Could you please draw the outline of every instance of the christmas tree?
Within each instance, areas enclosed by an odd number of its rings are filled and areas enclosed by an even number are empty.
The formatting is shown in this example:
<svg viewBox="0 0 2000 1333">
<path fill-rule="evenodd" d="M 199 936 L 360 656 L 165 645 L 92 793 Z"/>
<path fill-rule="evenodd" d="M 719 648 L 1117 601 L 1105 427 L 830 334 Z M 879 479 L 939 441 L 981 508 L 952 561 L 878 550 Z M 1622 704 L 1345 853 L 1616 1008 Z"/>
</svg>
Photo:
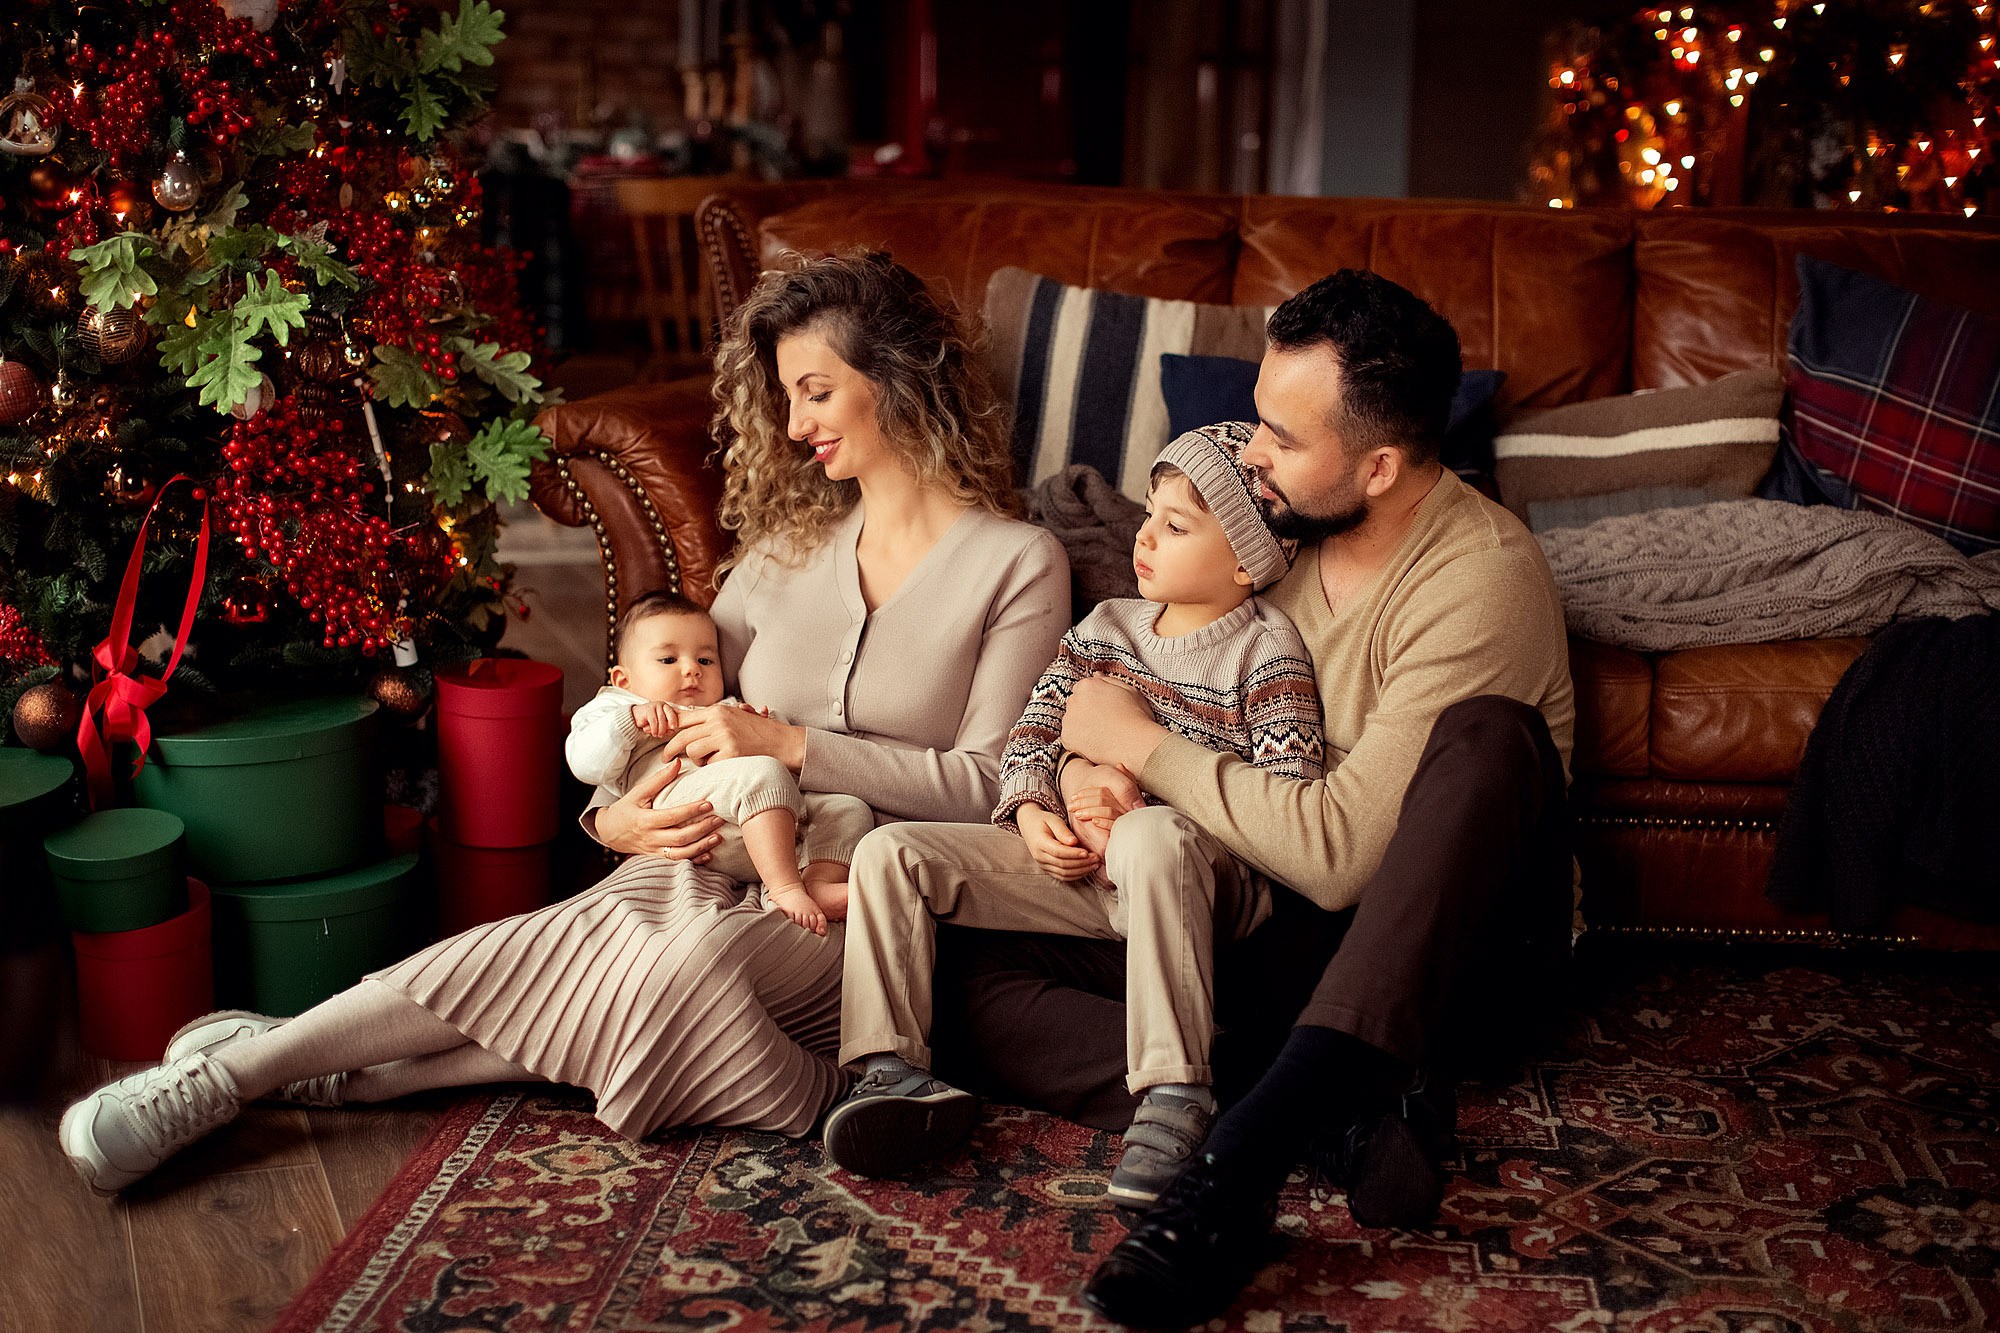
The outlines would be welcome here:
<svg viewBox="0 0 2000 1333">
<path fill-rule="evenodd" d="M 47 681 L 74 690 L 86 682 L 143 519 L 152 514 L 133 624 L 138 641 L 179 626 L 206 526 L 213 534 L 175 694 L 354 685 L 399 663 L 459 661 L 491 649 L 504 623 L 507 570 L 496 560 L 497 502 L 526 498 L 528 470 L 548 444 L 531 420 L 548 396 L 535 372 L 536 334 L 516 297 L 517 258 L 479 243 L 479 183 L 452 152 L 447 135 L 482 112 L 503 15 L 481 0 L 446 7 L 367 0 L 20 0 L 0 29 L 0 151 L 0 739 L 19 695 Z M 163 669 L 142 645 L 139 673 Z"/>
<path fill-rule="evenodd" d="M 1587 204 L 1652 208 L 1717 204 L 1979 214 L 2000 190 L 1992 152 L 2000 124 L 1992 119 L 2000 94 L 2000 0 L 1719 0 L 1696 5 L 1676 1 L 1640 7 L 1625 24 L 1600 27 L 1571 23 L 1550 36 L 1549 119 L 1534 148 L 1527 196 L 1557 208 Z"/>
</svg>

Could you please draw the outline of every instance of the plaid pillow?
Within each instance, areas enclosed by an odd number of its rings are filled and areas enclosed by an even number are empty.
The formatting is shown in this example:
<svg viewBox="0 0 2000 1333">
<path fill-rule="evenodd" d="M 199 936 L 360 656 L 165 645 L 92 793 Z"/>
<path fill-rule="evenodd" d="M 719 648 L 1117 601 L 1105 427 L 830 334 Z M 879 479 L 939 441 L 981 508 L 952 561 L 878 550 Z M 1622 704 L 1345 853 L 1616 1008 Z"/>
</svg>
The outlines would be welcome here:
<svg viewBox="0 0 2000 1333">
<path fill-rule="evenodd" d="M 1969 553 L 2000 546 L 2000 320 L 1918 296 L 1885 280 L 1801 255 L 1796 263 L 1802 296 L 1790 330 L 1788 358 L 1792 372 L 1789 435 L 1803 458 L 1851 486 L 1860 507 L 1897 516 L 1934 532 Z"/>
</svg>

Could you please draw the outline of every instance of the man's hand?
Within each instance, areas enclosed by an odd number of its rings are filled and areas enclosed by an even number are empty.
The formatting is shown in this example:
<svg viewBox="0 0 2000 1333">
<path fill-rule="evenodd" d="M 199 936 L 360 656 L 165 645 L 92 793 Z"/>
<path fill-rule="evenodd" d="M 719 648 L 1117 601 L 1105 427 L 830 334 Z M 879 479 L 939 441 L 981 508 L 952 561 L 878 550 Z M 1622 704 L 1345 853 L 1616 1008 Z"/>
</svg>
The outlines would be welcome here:
<svg viewBox="0 0 2000 1333">
<path fill-rule="evenodd" d="M 1129 682 L 1100 674 L 1077 680 L 1065 709 L 1061 738 L 1062 747 L 1099 765 L 1119 767 L 1132 774 L 1140 773 L 1155 747 L 1171 733 L 1154 720 L 1144 696 Z"/>
<path fill-rule="evenodd" d="M 679 712 L 673 705 L 659 701 L 650 701 L 633 705 L 631 709 L 634 724 L 647 736 L 662 739 L 670 736 L 679 728 Z"/>
<path fill-rule="evenodd" d="M 1037 864 L 1052 877 L 1067 882 L 1084 878 L 1101 865 L 1101 856 L 1080 844 L 1078 836 L 1064 820 L 1030 801 L 1017 808 L 1015 818 L 1023 839 Z"/>
</svg>

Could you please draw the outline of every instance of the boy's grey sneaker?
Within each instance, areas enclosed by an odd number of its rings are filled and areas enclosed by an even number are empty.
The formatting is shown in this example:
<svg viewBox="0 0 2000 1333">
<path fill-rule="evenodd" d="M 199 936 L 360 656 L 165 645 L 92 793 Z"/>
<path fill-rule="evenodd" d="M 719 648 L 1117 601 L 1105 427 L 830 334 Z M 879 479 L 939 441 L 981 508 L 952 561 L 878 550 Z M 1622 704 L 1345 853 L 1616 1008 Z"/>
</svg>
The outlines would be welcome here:
<svg viewBox="0 0 2000 1333">
<path fill-rule="evenodd" d="M 61 1147 L 87 1185 L 99 1194 L 112 1194 L 142 1178 L 182 1148 L 235 1117 L 241 1104 L 225 1071 L 200 1054 L 126 1076 L 79 1100 L 66 1111 L 58 1128 Z"/>
<path fill-rule="evenodd" d="M 1139 1208 L 1150 1207 L 1196 1155 L 1214 1120 L 1214 1110 L 1203 1103 L 1170 1094 L 1155 1094 L 1143 1099 L 1126 1134 L 1124 1152 L 1110 1179 L 1107 1194 L 1118 1205 Z"/>
<path fill-rule="evenodd" d="M 164 1054 L 167 1064 L 196 1053 L 211 1056 L 236 1041 L 263 1034 L 287 1022 L 286 1018 L 274 1017 L 241 1010 L 225 1010 L 210 1014 L 186 1024 L 174 1034 Z M 262 1100 L 325 1108 L 345 1105 L 348 1074 L 344 1071 L 289 1083 L 267 1094 Z"/>
<path fill-rule="evenodd" d="M 828 1111 L 822 1133 L 827 1154 L 837 1165 L 857 1175 L 873 1177 L 902 1173 L 952 1153 L 969 1137 L 977 1114 L 976 1098 L 917 1069 L 881 1069 L 864 1074 L 847 1098 Z"/>
</svg>

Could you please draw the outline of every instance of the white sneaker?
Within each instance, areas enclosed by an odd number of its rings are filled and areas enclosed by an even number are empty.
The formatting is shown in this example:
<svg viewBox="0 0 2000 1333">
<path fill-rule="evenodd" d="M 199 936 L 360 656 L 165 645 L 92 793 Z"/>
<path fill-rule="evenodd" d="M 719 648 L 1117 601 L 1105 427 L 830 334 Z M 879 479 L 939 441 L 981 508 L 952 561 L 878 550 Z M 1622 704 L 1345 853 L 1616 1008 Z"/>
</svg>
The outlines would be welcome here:
<svg viewBox="0 0 2000 1333">
<path fill-rule="evenodd" d="M 227 1072 L 203 1054 L 122 1077 L 78 1101 L 63 1115 L 58 1133 L 62 1148 L 86 1184 L 98 1194 L 110 1195 L 142 1178 L 182 1148 L 235 1117 L 242 1106 Z"/>
<path fill-rule="evenodd" d="M 214 1013 L 189 1023 L 176 1032 L 166 1049 L 165 1058 L 168 1063 L 196 1054 L 213 1055 L 235 1041 L 264 1034 L 282 1025 L 289 1020 L 240 1010 L 228 1010 Z M 345 1104 L 346 1071 L 294 1082 L 275 1090 L 262 1099 L 316 1107 L 333 1107 Z"/>
</svg>

